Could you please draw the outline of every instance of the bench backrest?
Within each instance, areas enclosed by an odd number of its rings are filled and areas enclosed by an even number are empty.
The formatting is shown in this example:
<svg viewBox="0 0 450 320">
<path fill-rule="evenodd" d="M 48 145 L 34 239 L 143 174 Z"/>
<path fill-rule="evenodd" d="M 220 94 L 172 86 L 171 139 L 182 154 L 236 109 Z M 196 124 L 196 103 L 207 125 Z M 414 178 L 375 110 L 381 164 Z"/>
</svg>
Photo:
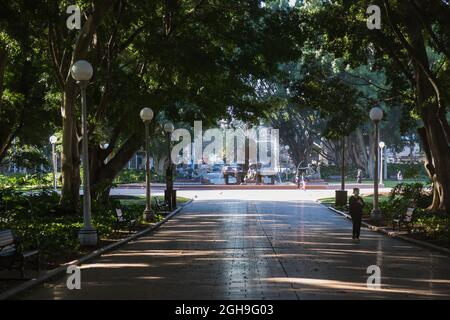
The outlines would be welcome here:
<svg viewBox="0 0 450 320">
<path fill-rule="evenodd" d="M 13 230 L 3 230 L 1 231 L 0 232 L 0 257 L 3 256 L 8 256 L 14 254 L 17 250 L 16 246 L 15 237 L 12 231 Z"/>
<path fill-rule="evenodd" d="M 408 222 L 411 222 L 412 221 L 412 217 L 414 212 L 414 208 L 407 208 L 407 209 L 404 220 Z"/>
<path fill-rule="evenodd" d="M 123 215 L 123 213 L 121 209 L 117 208 L 114 210 L 116 211 L 116 215 L 117 219 L 119 222 L 123 222 L 125 219 Z"/>
<path fill-rule="evenodd" d="M 154 197 L 156 205 L 158 206 L 162 206 L 163 204 L 163 202 L 158 198 L 160 197 Z"/>
</svg>

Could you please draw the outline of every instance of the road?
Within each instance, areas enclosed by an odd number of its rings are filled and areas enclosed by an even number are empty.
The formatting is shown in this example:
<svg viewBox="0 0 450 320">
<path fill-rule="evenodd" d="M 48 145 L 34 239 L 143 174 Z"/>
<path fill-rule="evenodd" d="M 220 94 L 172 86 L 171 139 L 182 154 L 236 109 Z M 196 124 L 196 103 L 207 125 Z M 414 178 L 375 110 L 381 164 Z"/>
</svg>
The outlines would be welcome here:
<svg viewBox="0 0 450 320">
<path fill-rule="evenodd" d="M 199 192 L 195 201 L 158 230 L 134 241 L 83 266 L 81 270 L 81 290 L 68 290 L 63 278 L 34 289 L 20 298 L 27 299 L 383 299 L 387 298 L 410 299 L 450 299 L 450 258 L 399 240 L 389 238 L 383 235 L 363 230 L 360 245 L 351 241 L 351 222 L 311 200 L 295 200 L 301 198 L 315 198 L 314 194 L 295 190 L 291 193 L 284 191 L 265 191 Z M 367 288 L 367 268 L 372 265 L 380 266 L 381 273 L 381 289 Z"/>
</svg>

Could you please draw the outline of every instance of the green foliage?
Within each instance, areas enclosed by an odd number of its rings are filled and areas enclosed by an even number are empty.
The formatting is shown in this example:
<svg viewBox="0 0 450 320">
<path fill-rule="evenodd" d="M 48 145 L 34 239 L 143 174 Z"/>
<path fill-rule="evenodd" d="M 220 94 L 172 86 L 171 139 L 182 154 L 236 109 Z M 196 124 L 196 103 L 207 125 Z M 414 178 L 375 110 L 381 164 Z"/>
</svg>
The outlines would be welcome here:
<svg viewBox="0 0 450 320">
<path fill-rule="evenodd" d="M 34 189 L 50 188 L 53 182 L 53 178 L 52 173 L 43 173 L 39 172 L 34 174 L 26 174 L 18 173 L 20 174 L 0 175 L 0 190 L 5 189 L 21 190 Z"/>
<path fill-rule="evenodd" d="M 414 164 L 407 163 L 403 164 L 399 164 L 389 163 L 387 165 L 387 171 L 388 177 L 395 176 L 397 176 L 397 172 L 400 170 L 402 173 L 404 178 L 407 179 L 416 179 L 418 178 L 425 179 L 429 178 L 427 174 L 424 166 L 422 163 Z"/>
<path fill-rule="evenodd" d="M 420 211 L 415 214 L 415 226 L 421 229 L 422 232 L 429 238 L 434 240 L 445 241 L 450 241 L 450 218 L 447 216 L 440 216 L 433 214 L 428 213 L 424 211 Z"/>
<path fill-rule="evenodd" d="M 33 248 L 39 247 L 45 257 L 50 260 L 57 256 L 72 255 L 77 253 L 79 249 L 78 238 L 78 232 L 83 224 L 83 219 L 81 215 L 68 214 L 58 206 L 59 197 L 58 194 L 45 190 L 39 192 L 29 193 L 25 193 L 10 189 L 3 189 L 0 194 L 0 229 L 12 229 L 21 239 L 25 248 Z M 112 234 L 115 217 L 111 206 L 105 205 L 93 202 L 92 207 L 93 224 L 102 238 Z"/>
<path fill-rule="evenodd" d="M 415 207 L 413 218 L 412 232 L 419 233 L 427 239 L 442 241 L 446 241 L 450 240 L 450 220 L 448 216 L 435 214 L 427 211 L 426 208 L 431 204 L 432 198 L 430 190 L 424 189 L 423 183 L 414 183 L 410 184 L 402 183 L 392 189 L 388 199 L 385 201 L 380 201 L 379 206 L 381 211 L 385 216 L 387 221 L 391 221 L 395 217 L 404 214 L 409 207 Z M 367 207 L 369 213 L 371 209 L 370 203 Z"/>
<path fill-rule="evenodd" d="M 15 152 L 8 157 L 10 159 L 6 159 L 13 163 L 17 166 L 23 168 L 32 169 L 36 169 L 34 168 L 40 169 L 40 165 L 46 166 L 50 165 L 49 160 L 46 155 L 41 149 L 34 146 L 23 146 L 22 148 L 18 148 Z"/>
<path fill-rule="evenodd" d="M 412 179 L 425 180 L 429 178 L 425 171 L 424 165 L 420 163 L 415 164 L 403 163 L 387 163 L 387 174 L 388 178 L 392 177 L 396 179 L 398 170 L 401 170 L 404 179 Z M 329 179 L 330 176 L 341 176 L 341 167 L 334 165 L 324 165 L 320 167 L 322 179 Z M 352 164 L 350 165 L 346 164 L 345 173 L 347 179 L 356 179 L 358 167 Z M 368 173 L 364 173 L 365 178 L 368 178 Z"/>
<path fill-rule="evenodd" d="M 134 169 L 123 169 L 115 179 L 114 182 L 116 184 L 140 183 L 145 183 L 146 179 L 146 173 L 144 169 L 140 170 Z M 152 183 L 161 183 L 165 182 L 165 180 L 164 176 L 158 175 L 152 168 L 151 173 L 151 179 Z"/>
<path fill-rule="evenodd" d="M 432 200 L 432 196 L 430 191 L 425 191 L 423 183 L 414 183 L 412 184 L 400 183 L 392 189 L 389 198 L 389 202 L 396 203 L 401 202 L 405 207 L 405 212 L 407 206 L 412 207 L 424 209 L 430 205 Z"/>
<path fill-rule="evenodd" d="M 360 94 L 354 87 L 343 81 L 336 69 L 336 64 L 340 62 L 335 60 L 333 56 L 316 51 L 312 50 L 304 54 L 301 60 L 301 73 L 299 78 L 291 82 L 290 89 L 293 101 L 301 106 L 311 108 L 320 112 L 320 118 L 325 119 L 326 125 L 322 133 L 323 136 L 330 139 L 338 139 L 349 134 L 362 124 L 365 114 L 360 106 Z"/>
<path fill-rule="evenodd" d="M 20 192 L 15 189 L 1 189 L 0 196 L 0 229 L 12 229 L 22 241 L 24 248 L 34 248 L 39 247 L 47 261 L 52 261 L 66 257 L 74 257 L 80 253 L 78 236 L 78 232 L 83 225 L 83 218 L 81 214 L 75 215 L 66 211 L 58 205 L 59 195 L 47 190 L 32 192 Z M 124 217 L 141 221 L 145 205 L 145 198 L 134 198 L 132 199 L 112 199 L 107 205 L 96 201 L 92 201 L 92 223 L 97 230 L 100 238 L 104 239 L 112 235 L 116 222 L 115 208 L 122 208 Z M 156 221 L 162 220 L 165 216 L 160 212 L 156 212 Z M 155 201 L 152 201 L 152 208 L 156 211 Z M 188 199 L 180 198 L 179 203 L 184 202 Z"/>
<path fill-rule="evenodd" d="M 339 166 L 333 165 L 330 165 L 326 166 L 322 166 L 320 167 L 320 171 L 322 179 L 326 179 L 324 180 L 330 179 L 330 176 L 337 176 L 341 177 L 341 167 Z M 346 165 L 345 172 L 346 178 L 349 179 L 356 179 L 358 167 L 357 167 L 353 165 Z"/>
</svg>

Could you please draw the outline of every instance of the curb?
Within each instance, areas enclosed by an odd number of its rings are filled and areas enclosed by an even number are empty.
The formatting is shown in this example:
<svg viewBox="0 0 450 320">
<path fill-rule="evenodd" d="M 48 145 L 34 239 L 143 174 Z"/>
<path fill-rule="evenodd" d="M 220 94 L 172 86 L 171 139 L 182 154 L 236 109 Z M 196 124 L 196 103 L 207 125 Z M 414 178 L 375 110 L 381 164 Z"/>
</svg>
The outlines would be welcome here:
<svg viewBox="0 0 450 320">
<path fill-rule="evenodd" d="M 434 250 L 447 255 L 450 255 L 450 249 L 449 249 L 423 241 L 403 236 L 394 231 L 389 231 L 384 228 L 371 225 L 365 222 L 362 222 L 362 225 L 371 231 L 372 231 L 384 234 L 392 238 L 400 239 L 401 240 L 418 245 L 425 248 Z M 338 214 L 343 216 L 351 221 L 351 216 L 341 211 L 331 207 L 325 205 L 318 201 L 318 202 L 332 211 Z"/>
<path fill-rule="evenodd" d="M 43 275 L 37 278 L 32 279 L 0 294 L 0 300 L 5 300 L 14 296 L 39 284 L 43 283 L 47 280 L 66 271 L 68 266 L 75 265 L 80 265 L 100 256 L 105 253 L 113 250 L 128 243 L 129 242 L 157 229 L 166 222 L 195 200 L 191 199 L 181 206 L 173 211 L 162 220 L 155 224 L 137 233 L 119 241 L 96 250 L 78 259 L 64 264 L 52 270 L 48 271 Z"/>
</svg>

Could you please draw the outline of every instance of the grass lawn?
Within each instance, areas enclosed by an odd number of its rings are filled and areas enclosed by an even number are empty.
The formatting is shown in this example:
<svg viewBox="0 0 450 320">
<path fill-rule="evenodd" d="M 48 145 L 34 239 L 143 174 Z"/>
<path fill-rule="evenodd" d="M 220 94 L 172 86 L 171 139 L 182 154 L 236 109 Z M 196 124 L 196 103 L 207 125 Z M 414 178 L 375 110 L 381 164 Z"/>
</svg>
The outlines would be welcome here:
<svg viewBox="0 0 450 320">
<path fill-rule="evenodd" d="M 385 180 L 383 181 L 384 187 L 388 188 L 392 188 L 399 184 L 400 183 L 405 183 L 409 184 L 414 183 L 422 183 L 425 185 L 429 185 L 429 181 L 427 180 L 413 179 L 404 179 L 403 181 L 393 180 Z M 337 185 L 341 185 L 339 180 L 326 180 L 329 184 Z M 369 184 L 373 185 L 374 181 L 372 180 L 363 180 L 362 183 L 365 184 Z M 356 180 L 352 179 L 353 180 L 346 180 L 345 183 L 348 184 L 356 184 Z"/>
</svg>

